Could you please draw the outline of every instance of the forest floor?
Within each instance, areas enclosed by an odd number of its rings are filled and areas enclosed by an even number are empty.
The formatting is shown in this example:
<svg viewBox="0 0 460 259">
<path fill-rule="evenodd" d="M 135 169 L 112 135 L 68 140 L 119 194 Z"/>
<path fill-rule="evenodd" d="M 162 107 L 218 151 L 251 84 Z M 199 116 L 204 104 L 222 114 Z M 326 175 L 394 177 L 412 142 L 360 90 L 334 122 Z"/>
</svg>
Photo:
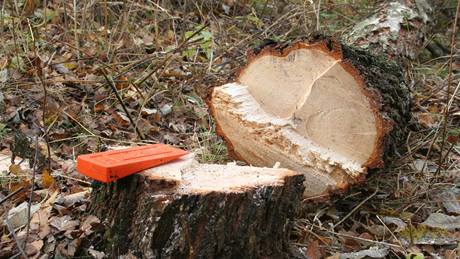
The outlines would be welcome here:
<svg viewBox="0 0 460 259">
<path fill-rule="evenodd" d="M 380 1 L 322 1 L 320 7 L 308 1 L 181 1 L 94 1 L 2 1 L 0 8 L 0 210 L 2 230 L 0 244 L 0 258 L 25 256 L 31 258 L 74 257 L 83 238 L 99 234 L 102 222 L 87 213 L 91 182 L 75 171 L 75 158 L 80 154 L 106 150 L 112 146 L 152 143 L 166 143 L 195 152 L 202 163 L 225 163 L 229 161 L 224 143 L 215 133 L 214 124 L 204 102 L 210 88 L 229 82 L 246 60 L 245 51 L 261 43 L 267 38 L 282 40 L 308 35 L 318 26 L 321 32 L 337 37 L 375 10 Z M 451 41 L 456 1 L 439 1 L 432 32 L 419 56 L 407 64 L 407 77 L 413 96 L 413 117 L 408 138 L 396 161 L 384 170 L 370 173 L 367 183 L 353 188 L 345 195 L 315 206 L 296 221 L 292 239 L 292 251 L 300 258 L 362 258 L 366 257 L 458 258 L 460 254 L 460 147 L 458 140 L 460 132 L 459 51 L 450 56 Z M 86 252 L 89 257 L 101 258 L 105 256 L 95 245 Z M 121 97 L 126 113 L 111 86 L 112 82 Z M 446 121 L 444 111 L 450 102 L 450 112 Z M 452 80 L 449 97 L 446 91 L 450 76 Z M 453 61 L 453 72 L 449 73 L 449 61 Z M 16 156 L 15 163 L 11 163 L 11 156 Z M 439 51 L 429 51 L 434 45 Z"/>
</svg>

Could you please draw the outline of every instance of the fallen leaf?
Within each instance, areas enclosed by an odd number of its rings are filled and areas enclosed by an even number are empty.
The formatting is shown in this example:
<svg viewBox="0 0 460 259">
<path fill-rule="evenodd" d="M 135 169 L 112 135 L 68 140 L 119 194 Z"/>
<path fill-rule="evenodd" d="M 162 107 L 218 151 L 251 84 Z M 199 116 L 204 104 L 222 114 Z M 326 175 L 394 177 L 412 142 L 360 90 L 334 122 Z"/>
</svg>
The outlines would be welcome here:
<svg viewBox="0 0 460 259">
<path fill-rule="evenodd" d="M 376 258 L 384 258 L 388 255 L 389 251 L 390 250 L 386 247 L 382 248 L 376 246 L 372 247 L 368 248 L 370 249 L 362 250 L 357 252 L 347 253 L 340 254 L 340 259 L 359 259 L 367 257 Z"/>
<path fill-rule="evenodd" d="M 416 245 L 451 245 L 456 243 L 460 238 L 460 233 L 452 233 L 446 230 L 442 229 L 434 228 L 430 228 L 420 223 L 417 227 L 409 226 L 399 233 L 403 245 L 408 245 L 412 243 Z"/>
<path fill-rule="evenodd" d="M 40 252 L 41 248 L 43 247 L 44 243 L 42 240 L 36 240 L 26 245 L 26 247 L 25 251 L 28 256 L 32 256 Z"/>
<path fill-rule="evenodd" d="M 77 203 L 82 203 L 86 201 L 87 201 L 87 197 L 89 196 L 89 191 L 87 190 L 84 191 L 72 194 L 66 195 L 62 195 L 58 198 L 56 199 L 55 203 L 63 205 L 66 207 L 70 207 Z"/>
<path fill-rule="evenodd" d="M 54 184 L 55 182 L 54 178 L 50 175 L 47 169 L 44 169 L 43 171 L 41 181 L 42 179 L 42 185 L 44 188 L 48 188 Z"/>
<path fill-rule="evenodd" d="M 50 210 L 48 209 L 39 209 L 33 216 L 30 223 L 30 228 L 31 230 L 35 230 L 35 232 L 37 232 L 40 239 L 44 239 L 51 231 L 48 222 L 50 214 Z"/>
<path fill-rule="evenodd" d="M 310 242 L 307 249 L 307 255 L 309 259 L 317 259 L 322 258 L 318 240 L 313 240 L 315 241 Z"/>
<path fill-rule="evenodd" d="M 80 222 L 77 220 L 72 220 L 70 216 L 68 215 L 66 215 L 61 217 L 55 216 L 54 216 L 49 220 L 49 224 L 53 227 L 57 229 L 59 231 L 63 231 L 72 230 L 79 226 Z"/>
<path fill-rule="evenodd" d="M 84 220 L 80 227 L 80 230 L 85 233 L 86 237 L 87 236 L 94 232 L 93 231 L 92 228 L 94 224 L 96 224 L 100 223 L 100 221 L 96 216 L 92 215 L 90 215 Z"/>
<path fill-rule="evenodd" d="M 157 114 L 159 112 L 157 111 L 159 110 L 155 109 L 144 108 L 146 107 L 142 108 L 141 113 L 144 116 L 148 116 L 153 114 Z"/>
<path fill-rule="evenodd" d="M 78 63 L 74 62 L 69 62 L 62 64 L 68 69 L 72 70 L 78 67 Z"/>
<path fill-rule="evenodd" d="M 120 76 L 117 80 L 117 81 L 115 85 L 117 89 L 117 90 L 121 90 L 127 88 L 129 85 L 128 78 L 125 76 Z"/>
<path fill-rule="evenodd" d="M 22 15 L 27 17 L 33 15 L 36 8 L 35 1 L 33 0 L 27 0 L 24 2 Z"/>
<path fill-rule="evenodd" d="M 106 257 L 105 253 L 103 252 L 97 251 L 91 248 L 89 248 L 88 251 L 88 253 L 92 256 L 97 259 L 101 259 Z"/>
<path fill-rule="evenodd" d="M 457 198 L 457 197 L 460 193 L 460 189 L 454 188 L 446 190 L 439 195 L 438 198 L 442 203 L 446 211 L 451 214 L 455 214 L 460 215 L 460 204 Z"/>
<path fill-rule="evenodd" d="M 123 113 L 117 111 L 112 113 L 112 116 L 114 119 L 119 125 L 120 126 L 124 127 L 128 127 L 130 124 L 129 118 Z"/>
<path fill-rule="evenodd" d="M 1 69 L 0 72 L 0 83 L 4 83 L 8 81 L 8 70 L 6 69 Z"/>
<path fill-rule="evenodd" d="M 17 164 L 11 164 L 9 167 L 9 172 L 10 172 L 15 175 L 19 175 L 24 174 L 24 172 L 21 167 Z"/>
<path fill-rule="evenodd" d="M 436 124 L 435 114 L 429 113 L 417 113 L 416 116 L 420 124 L 424 126 L 425 127 L 430 128 L 435 126 Z"/>
<path fill-rule="evenodd" d="M 170 104 L 166 104 L 164 105 L 160 108 L 160 112 L 162 116 L 165 116 L 171 113 L 172 111 L 172 105 Z"/>
<path fill-rule="evenodd" d="M 425 163 L 424 173 L 425 172 L 430 172 L 428 173 L 436 172 L 438 167 L 437 165 L 430 161 L 426 161 L 422 159 L 416 159 L 414 162 L 414 169 L 418 171 L 421 171 Z"/>
<path fill-rule="evenodd" d="M 381 219 L 383 220 L 385 224 L 390 225 L 392 224 L 397 226 L 397 228 L 393 231 L 395 232 L 399 232 L 403 230 L 407 227 L 407 225 L 403 220 L 399 219 L 401 218 L 391 217 L 386 216 Z"/>
<path fill-rule="evenodd" d="M 70 70 L 65 66 L 63 65 L 65 64 L 58 64 L 54 66 L 54 70 L 55 68 L 57 72 L 61 74 L 66 74 L 70 73 Z"/>
<path fill-rule="evenodd" d="M 28 203 L 24 202 L 19 205 L 18 206 L 13 208 L 8 211 L 7 219 L 10 224 L 15 228 L 17 228 L 26 224 L 27 224 L 28 220 Z M 32 216 L 40 207 L 40 204 L 34 204 L 36 205 L 31 205 L 30 212 Z"/>
<path fill-rule="evenodd" d="M 433 213 L 421 224 L 434 228 L 438 228 L 448 230 L 454 230 L 460 228 L 460 216 L 451 216 L 440 213 Z"/>
<path fill-rule="evenodd" d="M 451 143 L 452 144 L 456 144 L 458 140 L 459 136 L 455 135 L 449 135 L 447 138 L 447 142 Z"/>
<path fill-rule="evenodd" d="M 49 198 L 44 202 L 43 203 L 43 207 L 48 207 L 52 205 L 55 201 L 58 194 L 59 194 L 59 190 L 58 192 L 57 190 L 52 193 L 54 194 L 51 194 Z"/>
<path fill-rule="evenodd" d="M 105 106 L 102 102 L 98 102 L 100 103 L 95 104 L 94 108 L 94 112 L 101 112 L 105 111 Z"/>
</svg>

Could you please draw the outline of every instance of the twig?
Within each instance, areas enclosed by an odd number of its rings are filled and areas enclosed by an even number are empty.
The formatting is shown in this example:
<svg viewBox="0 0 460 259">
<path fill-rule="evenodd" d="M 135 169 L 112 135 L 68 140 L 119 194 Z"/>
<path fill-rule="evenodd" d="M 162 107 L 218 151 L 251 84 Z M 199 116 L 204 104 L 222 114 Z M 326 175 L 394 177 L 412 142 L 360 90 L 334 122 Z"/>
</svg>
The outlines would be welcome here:
<svg viewBox="0 0 460 259">
<path fill-rule="evenodd" d="M 370 199 L 374 197 L 377 193 L 378 191 L 378 187 L 373 194 L 372 194 L 361 202 L 355 207 L 343 218 L 337 223 L 333 226 L 333 230 L 334 229 L 342 223 L 349 217 L 364 204 Z"/>
<path fill-rule="evenodd" d="M 33 171 L 31 183 L 29 198 L 28 204 L 27 217 L 26 236 L 24 243 L 24 250 L 26 247 L 27 241 L 29 236 L 30 228 L 31 212 L 31 208 L 33 193 L 33 191 L 35 183 L 35 179 L 37 168 L 37 164 L 39 146 L 38 145 L 38 137 L 36 137 L 35 146 L 35 155 L 34 159 L 35 161 L 33 167 Z"/>
<path fill-rule="evenodd" d="M 108 76 L 104 68 L 101 68 L 100 70 L 106 80 L 108 84 L 111 88 L 122 107 L 128 118 L 132 126 L 135 130 L 137 134 L 142 140 L 145 139 L 145 138 L 142 132 L 139 130 L 131 116 L 124 103 L 115 86 L 111 79 Z"/>
<path fill-rule="evenodd" d="M 78 34 L 77 28 L 78 24 L 77 19 L 77 0 L 73 0 L 73 6 L 74 24 L 74 34 L 75 48 L 78 49 L 79 49 L 79 45 Z M 77 58 L 80 58 L 80 52 L 77 52 Z"/>
<path fill-rule="evenodd" d="M 321 229 L 322 230 L 335 235 L 349 238 L 358 240 L 372 243 L 377 244 L 384 245 L 396 248 L 402 248 L 398 245 L 397 245 L 385 242 L 372 240 L 370 239 L 363 238 L 341 233 L 339 233 L 325 229 L 315 225 L 312 226 L 314 226 Z"/>
<path fill-rule="evenodd" d="M 96 135 L 88 129 L 72 116 L 70 114 L 63 110 L 60 111 L 63 113 L 76 123 L 84 130 L 89 134 L 94 137 L 99 138 L 101 137 Z"/>
<path fill-rule="evenodd" d="M 65 31 L 68 31 L 68 20 L 67 7 L 66 0 L 63 0 L 62 2 L 64 14 L 63 15 L 64 21 L 64 25 Z"/>
<path fill-rule="evenodd" d="M 155 73 L 159 68 L 164 67 L 165 64 L 174 56 L 173 54 L 180 50 L 194 37 L 207 27 L 208 27 L 209 23 L 207 21 L 201 28 L 197 30 L 188 37 L 177 47 L 171 52 L 171 54 L 153 69 L 145 76 L 141 79 L 133 84 L 140 85 L 143 83 Z"/>
<path fill-rule="evenodd" d="M 0 12 L 0 31 L 4 31 L 4 23 L 5 17 L 4 19 L 5 13 L 5 5 L 6 1 L 3 1 L 2 6 Z"/>
<path fill-rule="evenodd" d="M 456 142 L 452 142 L 450 146 L 445 155 L 443 157 L 441 154 L 441 158 L 440 161 L 442 165 L 446 159 L 455 146 L 456 144 Z M 435 178 L 433 179 L 439 178 L 437 177 L 440 172 L 441 168 L 441 166 L 438 166 L 435 173 Z M 457 139 L 460 138 L 460 132 L 456 137 Z M 431 186 L 432 182 L 431 184 L 430 182 L 430 188 Z"/>
<path fill-rule="evenodd" d="M 318 3 L 316 15 L 316 31 L 319 32 L 320 30 L 320 14 L 321 4 L 321 0 L 318 0 Z"/>
<path fill-rule="evenodd" d="M 24 189 L 24 188 L 22 185 L 21 187 L 9 194 L 0 201 L 0 205 L 2 204 L 10 198 L 12 197 Z"/>
<path fill-rule="evenodd" d="M 288 20 L 292 17 L 293 17 L 303 12 L 295 12 L 300 8 L 296 7 L 291 10 L 285 14 L 284 14 L 278 19 L 269 26 L 263 31 L 257 32 L 253 34 L 249 35 L 235 44 L 233 45 L 229 48 L 223 51 L 220 55 L 213 59 L 217 60 L 221 58 L 228 53 L 236 48 L 239 48 L 241 44 L 259 35 L 263 35 L 269 31 L 272 28 L 278 25 L 281 21 Z M 293 15 L 290 14 L 293 13 Z"/>
<path fill-rule="evenodd" d="M 454 147 L 456 143 L 454 142 L 455 143 L 451 143 L 451 145 L 444 156 L 443 157 L 441 153 L 439 164 L 438 162 L 438 167 L 435 173 L 435 175 L 438 175 L 441 169 L 441 165 L 444 164 L 445 158 L 446 160 L 448 156 Z M 459 83 L 454 91 L 452 95 L 452 97 L 448 102 L 446 109 L 448 111 L 450 111 L 451 106 L 453 102 L 454 97 L 457 93 L 460 87 L 460 81 Z M 460 132 L 457 137 L 457 139 L 460 138 Z"/>
<path fill-rule="evenodd" d="M 33 44 L 34 60 L 34 64 L 40 82 L 41 82 L 43 90 L 44 98 L 43 96 L 42 114 L 43 132 L 43 137 L 46 143 L 47 149 L 47 155 L 48 157 L 47 162 L 47 166 L 48 172 L 51 172 L 51 151 L 49 143 L 48 135 L 48 131 L 46 125 L 46 116 L 47 102 L 48 94 L 46 85 L 45 80 L 43 76 L 43 69 L 41 65 L 41 61 L 36 50 L 36 41 L 31 24 L 30 23 L 29 19 L 27 19 L 27 21 L 31 36 Z M 37 163 L 37 160 L 35 158 L 34 163 Z"/>
<path fill-rule="evenodd" d="M 401 248 L 406 252 L 404 253 L 408 252 L 404 248 L 401 242 L 400 241 L 389 228 L 384 222 L 377 214 L 376 216 L 377 218 L 382 224 L 389 232 L 394 239 L 399 243 Z"/>
<path fill-rule="evenodd" d="M 453 61 L 453 57 L 455 50 L 457 24 L 459 14 L 460 10 L 460 0 L 458 0 L 457 3 L 456 12 L 454 22 L 452 26 L 451 48 L 450 52 L 449 65 L 449 70 L 447 87 L 446 100 L 446 104 L 443 125 L 442 132 L 441 149 L 441 153 L 444 148 L 446 141 L 447 128 L 448 126 L 450 111 L 449 107 L 451 86 L 452 84 Z M 438 166 L 439 169 L 441 167 L 443 162 L 443 158 L 442 153 L 439 159 Z"/>
<path fill-rule="evenodd" d="M 16 234 L 13 227 L 11 225 L 7 218 L 6 217 L 5 222 L 10 233 L 11 233 L 14 240 L 17 246 L 19 251 L 20 251 L 19 254 L 23 254 L 21 255 L 25 258 L 28 258 L 24 250 L 20 244 L 20 243 L 17 238 Z M 14 258 L 13 256 L 12 258 Z"/>
<path fill-rule="evenodd" d="M 55 172 L 52 174 L 60 177 L 65 178 L 75 181 L 76 181 L 89 186 L 91 185 L 91 182 L 90 182 L 80 179 L 65 175 L 60 173 Z"/>
<path fill-rule="evenodd" d="M 324 238 L 320 236 L 311 230 L 306 227 L 299 227 L 301 226 L 297 227 L 300 229 L 298 230 L 302 230 L 307 232 L 314 236 L 319 240 L 325 245 L 328 245 L 328 242 L 327 242 L 322 239 Z"/>
</svg>

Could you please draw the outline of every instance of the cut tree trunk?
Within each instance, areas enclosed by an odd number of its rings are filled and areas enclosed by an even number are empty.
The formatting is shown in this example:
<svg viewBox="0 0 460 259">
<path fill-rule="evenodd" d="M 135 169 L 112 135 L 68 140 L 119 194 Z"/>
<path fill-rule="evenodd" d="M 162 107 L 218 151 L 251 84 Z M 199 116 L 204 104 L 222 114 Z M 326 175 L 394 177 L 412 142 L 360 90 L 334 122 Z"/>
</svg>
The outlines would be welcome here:
<svg viewBox="0 0 460 259">
<path fill-rule="evenodd" d="M 239 74 L 237 82 L 214 88 L 209 101 L 211 112 L 215 119 L 219 135 L 224 137 L 231 153 L 237 158 L 255 166 L 271 166 L 278 161 L 281 166 L 305 173 L 306 181 L 305 197 L 326 195 L 331 189 L 340 190 L 355 182 L 361 181 L 368 168 L 375 168 L 383 166 L 383 159 L 393 144 L 403 141 L 405 125 L 409 117 L 409 94 L 400 69 L 396 65 L 383 62 L 360 51 L 326 40 L 320 40 L 312 43 L 298 42 L 288 45 L 267 46 L 258 53 L 250 55 L 248 64 Z"/>
<path fill-rule="evenodd" d="M 103 221 L 107 228 L 104 238 L 105 251 L 115 257 L 129 252 L 141 258 L 287 258 L 290 224 L 299 207 L 303 191 L 303 175 L 286 169 L 261 168 L 231 165 L 206 165 L 197 163 L 190 157 L 136 174 L 113 183 L 96 187 L 92 195 L 93 201 L 91 211 Z"/>
<path fill-rule="evenodd" d="M 425 35 L 431 25 L 430 16 L 433 10 L 428 2 L 422 1 L 396 1 L 383 3 L 375 14 L 361 22 L 343 36 L 343 44 L 327 38 L 272 44 L 249 52 L 247 65 L 240 72 L 236 82 L 214 88 L 208 101 L 211 112 L 216 121 L 217 133 L 225 139 L 231 155 L 235 158 L 256 166 L 271 166 L 278 161 L 284 167 L 305 173 L 305 197 L 323 197 L 334 191 L 344 190 L 350 185 L 362 181 L 368 169 L 379 168 L 397 153 L 397 147 L 405 143 L 406 127 L 410 117 L 410 95 L 404 75 L 404 59 L 415 57 L 425 40 Z"/>
</svg>

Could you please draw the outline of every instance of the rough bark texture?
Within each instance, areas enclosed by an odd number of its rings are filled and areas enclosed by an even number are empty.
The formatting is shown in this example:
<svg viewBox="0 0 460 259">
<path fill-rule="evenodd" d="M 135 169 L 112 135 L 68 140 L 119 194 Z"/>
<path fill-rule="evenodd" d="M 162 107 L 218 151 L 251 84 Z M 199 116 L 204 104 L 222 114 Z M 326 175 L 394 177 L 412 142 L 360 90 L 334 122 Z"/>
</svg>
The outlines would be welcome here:
<svg viewBox="0 0 460 259">
<path fill-rule="evenodd" d="M 343 37 L 344 42 L 348 45 L 362 48 L 374 54 L 379 55 L 385 54 L 386 57 L 407 58 L 412 59 L 416 57 L 419 51 L 425 42 L 425 37 L 433 23 L 434 7 L 429 0 L 402 0 L 396 1 L 384 2 L 375 14 L 357 24 L 348 32 Z"/>
<path fill-rule="evenodd" d="M 101 185 L 94 189 L 93 194 L 92 212 L 102 219 L 107 228 L 104 237 L 104 250 L 115 257 L 130 252 L 139 257 L 146 258 L 288 258 L 288 244 L 290 228 L 290 220 L 296 215 L 303 189 L 303 175 L 284 169 L 265 169 L 269 170 L 279 170 L 280 178 L 272 183 L 254 186 L 228 185 L 221 191 L 194 190 L 185 188 L 179 178 L 162 173 L 140 173 L 123 179 L 111 184 Z M 212 166 L 201 171 L 193 170 L 198 177 L 197 182 L 203 181 L 199 175 L 211 173 L 216 167 Z M 266 174 L 259 169 L 261 178 Z M 218 166 L 219 171 L 227 166 Z M 229 166 L 241 169 L 246 167 Z"/>
<path fill-rule="evenodd" d="M 410 109 L 411 99 L 409 89 L 406 83 L 403 71 L 400 66 L 396 63 L 377 56 L 371 56 L 365 51 L 342 44 L 342 51 L 344 59 L 348 60 L 361 74 L 367 87 L 377 93 L 378 102 L 380 103 L 379 110 L 384 118 L 392 122 L 392 128 L 382 142 L 383 159 L 388 160 L 396 155 L 398 147 L 405 143 L 405 139 L 407 135 L 407 130 L 406 128 L 411 117 Z"/>
</svg>

